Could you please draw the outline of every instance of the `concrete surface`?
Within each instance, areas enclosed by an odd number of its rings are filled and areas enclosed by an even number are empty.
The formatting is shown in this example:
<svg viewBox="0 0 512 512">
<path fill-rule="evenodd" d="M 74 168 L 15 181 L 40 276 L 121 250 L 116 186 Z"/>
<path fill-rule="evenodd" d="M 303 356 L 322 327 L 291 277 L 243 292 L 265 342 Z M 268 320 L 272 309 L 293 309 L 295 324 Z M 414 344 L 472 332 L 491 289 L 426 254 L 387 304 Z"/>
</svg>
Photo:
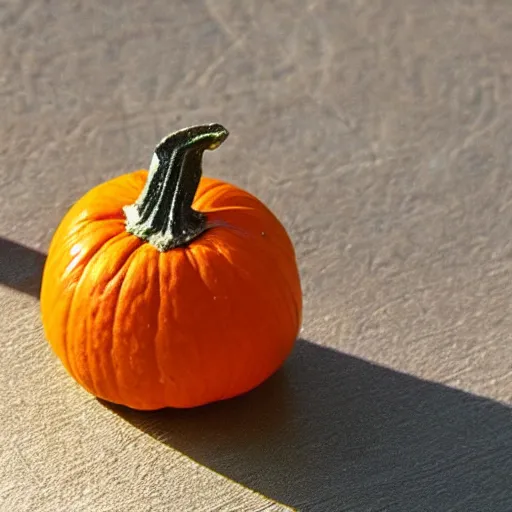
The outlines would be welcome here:
<svg viewBox="0 0 512 512">
<path fill-rule="evenodd" d="M 4 1 L 0 3 L 0 237 L 1 368 L 0 505 L 1 511 L 265 511 L 293 509 L 308 511 L 420 511 L 503 512 L 512 510 L 512 150 L 512 8 L 509 0 L 212 1 Z M 148 164 L 154 144 L 170 131 L 196 122 L 222 122 L 232 134 L 220 150 L 205 157 L 205 173 L 233 181 L 261 197 L 281 217 L 296 245 L 304 287 L 304 328 L 296 349 L 282 371 L 255 392 L 236 400 L 188 412 L 137 413 L 100 403 L 71 381 L 42 339 L 37 293 L 44 255 L 56 225 L 69 206 L 88 189 L 103 180 Z"/>
</svg>

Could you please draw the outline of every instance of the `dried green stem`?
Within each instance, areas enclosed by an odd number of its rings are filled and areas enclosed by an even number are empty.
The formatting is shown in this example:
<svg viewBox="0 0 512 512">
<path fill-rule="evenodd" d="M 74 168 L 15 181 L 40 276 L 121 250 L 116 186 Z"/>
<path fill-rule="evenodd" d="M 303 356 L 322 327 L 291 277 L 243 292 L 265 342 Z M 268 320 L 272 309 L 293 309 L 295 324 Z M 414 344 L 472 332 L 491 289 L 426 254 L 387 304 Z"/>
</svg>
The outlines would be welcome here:
<svg viewBox="0 0 512 512">
<path fill-rule="evenodd" d="M 156 148 L 151 163 L 146 184 L 139 197 L 134 204 L 124 207 L 126 218 L 126 230 L 153 245 L 162 252 L 187 244 L 207 229 L 206 218 L 204 214 L 193 209 L 192 205 L 202 174 L 202 157 L 205 150 L 214 150 L 228 137 L 228 131 L 218 123 L 191 127 L 173 133 L 164 138 Z"/>
</svg>

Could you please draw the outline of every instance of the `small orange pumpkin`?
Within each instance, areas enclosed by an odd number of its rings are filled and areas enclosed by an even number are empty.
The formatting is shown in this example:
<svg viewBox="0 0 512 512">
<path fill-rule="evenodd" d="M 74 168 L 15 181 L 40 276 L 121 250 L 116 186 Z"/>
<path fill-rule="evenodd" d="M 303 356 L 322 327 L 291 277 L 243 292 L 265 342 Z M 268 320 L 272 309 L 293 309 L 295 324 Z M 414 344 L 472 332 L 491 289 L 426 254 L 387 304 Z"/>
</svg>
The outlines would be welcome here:
<svg viewBox="0 0 512 512">
<path fill-rule="evenodd" d="M 142 410 L 153 410 L 167 407 L 188 408 L 236 396 L 255 388 L 277 370 L 289 355 L 299 331 L 302 313 L 302 293 L 294 249 L 283 226 L 270 210 L 255 197 L 231 184 L 202 176 L 202 154 L 217 147 L 229 136 L 227 130 L 218 123 L 182 129 L 164 138 L 156 148 L 149 171 L 141 170 L 118 177 L 97 186 L 84 195 L 65 215 L 52 239 L 42 279 L 41 310 L 45 336 L 71 376 L 91 394 L 111 402 Z"/>
</svg>

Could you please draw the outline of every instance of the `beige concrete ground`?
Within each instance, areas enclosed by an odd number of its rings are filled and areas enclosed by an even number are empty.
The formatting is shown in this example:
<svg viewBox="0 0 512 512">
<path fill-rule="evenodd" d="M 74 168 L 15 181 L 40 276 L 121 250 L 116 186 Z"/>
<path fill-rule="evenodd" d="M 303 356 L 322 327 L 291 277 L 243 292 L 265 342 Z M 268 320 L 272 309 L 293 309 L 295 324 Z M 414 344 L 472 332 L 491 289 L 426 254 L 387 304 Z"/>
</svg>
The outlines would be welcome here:
<svg viewBox="0 0 512 512">
<path fill-rule="evenodd" d="M 512 15 L 509 0 L 213 1 L 47 1 L 11 0 L 0 3 L 0 313 L 1 353 L 0 511 L 263 511 L 294 509 L 308 511 L 503 512 L 512 510 Z M 232 181 L 262 198 L 283 221 L 296 245 L 304 288 L 304 328 L 296 349 L 283 370 L 261 388 L 240 399 L 194 411 L 144 414 L 114 409 L 93 399 L 70 380 L 42 337 L 37 290 L 45 252 L 55 227 L 69 206 L 89 188 L 106 179 L 148 164 L 154 144 L 172 129 L 209 121 L 222 122 L 232 134 L 220 150 L 205 157 L 206 173 Z"/>
</svg>

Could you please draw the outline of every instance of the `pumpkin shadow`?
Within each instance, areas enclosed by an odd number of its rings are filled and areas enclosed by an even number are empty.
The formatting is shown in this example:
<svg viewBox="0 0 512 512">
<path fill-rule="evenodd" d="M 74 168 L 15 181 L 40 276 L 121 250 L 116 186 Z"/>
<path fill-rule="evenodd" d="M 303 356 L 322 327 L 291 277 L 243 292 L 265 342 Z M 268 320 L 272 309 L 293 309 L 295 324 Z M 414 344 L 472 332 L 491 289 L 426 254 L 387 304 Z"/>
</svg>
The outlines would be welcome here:
<svg viewBox="0 0 512 512">
<path fill-rule="evenodd" d="M 41 285 L 41 278 L 46 257 L 44 253 L 28 247 L 8 239 L 0 237 L 0 283 L 7 286 L 37 298 L 39 298 Z"/>
<path fill-rule="evenodd" d="M 201 464 L 272 499 L 300 510 L 317 511 L 349 510 L 354 511 L 388 510 L 409 512 L 450 510 L 508 512 L 512 504 L 512 411 L 509 406 L 398 372 L 300 339 L 294 351 L 283 368 L 259 388 L 241 397 L 191 410 L 162 410 L 154 412 L 141 412 L 101 402 L 136 427 Z"/>
</svg>

